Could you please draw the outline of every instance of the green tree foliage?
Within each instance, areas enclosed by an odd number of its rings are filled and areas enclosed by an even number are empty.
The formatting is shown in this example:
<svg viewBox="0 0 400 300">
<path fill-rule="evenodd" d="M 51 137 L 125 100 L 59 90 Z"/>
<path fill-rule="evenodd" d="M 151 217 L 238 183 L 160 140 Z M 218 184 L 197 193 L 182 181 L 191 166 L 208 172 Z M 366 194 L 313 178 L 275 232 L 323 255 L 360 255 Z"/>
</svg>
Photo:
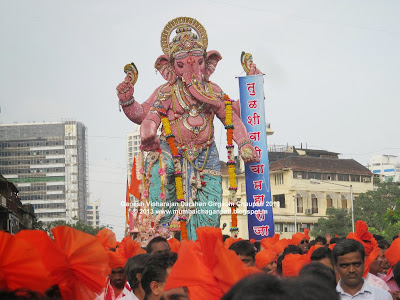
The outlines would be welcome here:
<svg viewBox="0 0 400 300">
<path fill-rule="evenodd" d="M 360 195 L 354 203 L 355 216 L 356 220 L 362 220 L 366 222 L 369 227 L 369 231 L 374 234 L 378 234 L 384 236 L 389 241 L 391 241 L 393 236 L 398 234 L 400 231 L 400 188 L 397 182 L 384 182 L 376 184 L 377 190 L 369 191 Z"/>
<path fill-rule="evenodd" d="M 346 236 L 352 229 L 351 222 L 351 214 L 348 214 L 344 209 L 332 208 L 327 208 L 326 213 L 328 218 L 319 218 L 317 224 L 313 227 L 315 228 L 311 231 L 311 235 L 315 237 L 318 236 L 325 236 L 328 232 L 332 237 L 336 234 L 342 237 Z"/>
<path fill-rule="evenodd" d="M 86 224 L 80 220 L 74 219 L 74 222 L 70 223 L 62 220 L 53 221 L 48 223 L 44 223 L 40 221 L 35 222 L 34 225 L 34 229 L 43 230 L 47 232 L 50 236 L 52 236 L 51 229 L 56 227 L 59 226 L 69 226 L 76 229 L 92 235 L 96 235 L 98 231 L 106 227 L 107 226 L 101 226 L 100 228 L 91 226 Z"/>
<path fill-rule="evenodd" d="M 400 230 L 400 188 L 398 183 L 390 182 L 376 183 L 376 189 L 362 194 L 354 201 L 354 211 L 355 221 L 363 219 L 369 227 L 369 231 L 374 234 L 378 234 L 384 236 L 388 241 L 392 241 L 392 237 L 399 234 Z M 351 231 L 351 211 L 348 215 L 343 209 L 328 208 L 326 212 L 328 218 L 320 218 L 311 234 L 314 236 L 320 235 L 324 237 L 327 232 L 332 235 L 337 234 L 342 237 Z"/>
</svg>

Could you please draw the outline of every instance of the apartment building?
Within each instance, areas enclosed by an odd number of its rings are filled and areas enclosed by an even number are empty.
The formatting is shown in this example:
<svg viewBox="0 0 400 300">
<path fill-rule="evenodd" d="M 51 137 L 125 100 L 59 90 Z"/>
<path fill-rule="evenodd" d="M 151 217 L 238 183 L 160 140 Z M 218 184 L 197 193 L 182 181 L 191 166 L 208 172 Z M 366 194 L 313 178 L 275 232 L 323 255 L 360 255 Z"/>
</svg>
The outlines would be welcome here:
<svg viewBox="0 0 400 300">
<path fill-rule="evenodd" d="M 275 233 L 281 234 L 281 238 L 290 238 L 296 232 L 302 231 L 306 228 L 312 229 L 320 217 L 326 217 L 326 209 L 332 207 L 344 209 L 350 212 L 351 206 L 351 195 L 355 199 L 361 194 L 373 189 L 373 174 L 365 167 L 353 159 L 339 159 L 337 153 L 322 150 L 300 149 L 293 147 L 281 146 L 278 151 L 269 151 L 269 156 L 274 160 L 270 164 L 270 173 L 271 195 L 273 203 L 273 213 Z M 243 212 L 246 208 L 246 189 L 244 169 L 242 160 L 238 160 L 237 171 L 237 198 L 240 202 L 238 209 Z M 223 195 L 223 207 L 228 206 L 228 190 L 229 184 L 227 168 L 221 163 Z M 247 216 L 243 214 L 238 216 L 239 237 L 248 239 Z M 229 213 L 222 213 L 220 227 L 223 228 L 223 234 L 230 234 L 231 217 Z"/>
<path fill-rule="evenodd" d="M 91 226 L 99 228 L 100 226 L 100 200 L 97 200 L 93 202 L 88 204 L 87 207 L 86 213 L 87 217 L 87 224 Z"/>
<path fill-rule="evenodd" d="M 397 162 L 397 156 L 393 155 L 377 155 L 370 158 L 369 168 L 374 175 L 374 177 L 379 178 L 381 182 L 387 182 L 391 181 L 396 182 L 400 182 L 400 163 Z"/>
<path fill-rule="evenodd" d="M 87 191 L 87 129 L 82 123 L 74 121 L 64 122 L 13 124 L 0 124 L 0 172 L 7 179 L 15 184 L 19 191 L 19 196 L 23 204 L 30 203 L 34 208 L 36 217 L 41 221 L 46 222 L 61 220 L 72 222 L 76 219 L 86 222 Z"/>
</svg>

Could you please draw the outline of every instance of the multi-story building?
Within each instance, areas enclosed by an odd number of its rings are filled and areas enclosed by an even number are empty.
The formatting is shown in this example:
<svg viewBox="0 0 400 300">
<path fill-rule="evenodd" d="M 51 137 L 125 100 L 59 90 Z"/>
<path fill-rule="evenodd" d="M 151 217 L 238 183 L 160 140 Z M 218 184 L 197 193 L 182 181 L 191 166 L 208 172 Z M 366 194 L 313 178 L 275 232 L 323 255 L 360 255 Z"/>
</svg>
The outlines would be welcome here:
<svg viewBox="0 0 400 300">
<path fill-rule="evenodd" d="M 326 217 L 326 209 L 331 207 L 349 210 L 352 202 L 351 195 L 355 199 L 361 194 L 373 189 L 372 174 L 368 169 L 352 159 L 344 159 L 322 158 L 302 156 L 287 157 L 274 163 L 270 164 L 270 177 L 275 229 L 275 233 L 279 233 L 284 237 L 289 237 L 296 232 L 301 231 L 305 228 L 312 229 L 320 217 Z"/>
<path fill-rule="evenodd" d="M 100 205 L 100 200 L 97 200 L 93 202 L 88 204 L 87 207 L 86 214 L 87 212 L 87 224 L 94 227 L 100 227 L 100 215 L 99 211 Z"/>
<path fill-rule="evenodd" d="M 369 168 L 375 177 L 379 178 L 381 182 L 387 182 L 391 181 L 396 182 L 400 182 L 400 165 L 397 161 L 397 156 L 391 155 L 377 155 L 370 158 Z"/>
<path fill-rule="evenodd" d="M 127 175 L 129 179 L 131 177 L 132 165 L 134 159 L 140 152 L 141 139 L 140 136 L 140 126 L 136 125 L 135 126 L 135 130 L 134 132 L 130 132 L 126 134 L 126 152 L 127 158 L 126 156 L 127 168 Z"/>
<path fill-rule="evenodd" d="M 32 229 L 35 218 L 33 209 L 32 205 L 28 204 L 22 204 L 20 199 L 18 195 L 18 190 L 12 182 L 10 182 L 6 179 L 0 174 L 0 230 L 7 231 L 14 234 L 23 229 Z"/>
<path fill-rule="evenodd" d="M 351 194 L 355 200 L 359 194 L 373 189 L 372 174 L 368 169 L 352 159 L 339 159 L 337 153 L 319 150 L 303 149 L 296 149 L 292 147 L 285 147 L 285 153 L 269 153 L 275 162 L 270 162 L 270 173 L 271 195 L 273 203 L 273 213 L 275 232 L 281 234 L 281 238 L 289 238 L 296 232 L 301 231 L 305 228 L 312 229 L 320 217 L 326 217 L 326 209 L 330 207 L 342 208 L 347 210 L 351 209 Z M 246 210 L 246 188 L 244 170 L 241 161 L 241 166 L 237 168 L 237 199 L 241 201 L 238 210 L 242 211 Z M 228 204 L 228 189 L 229 185 L 227 168 L 221 167 L 223 179 L 223 208 L 225 212 Z M 238 214 L 239 237 L 248 239 L 247 216 Z M 231 218 L 228 210 L 227 213 L 221 215 L 221 226 L 224 234 L 229 234 Z"/>
<path fill-rule="evenodd" d="M 38 220 L 45 222 L 60 220 L 71 222 L 76 219 L 86 222 L 87 188 L 87 129 L 82 123 L 73 121 L 65 122 L 17 124 L 0 124 L 0 171 L 7 179 L 15 184 L 20 191 L 19 195 L 22 203 L 32 203 Z"/>
</svg>

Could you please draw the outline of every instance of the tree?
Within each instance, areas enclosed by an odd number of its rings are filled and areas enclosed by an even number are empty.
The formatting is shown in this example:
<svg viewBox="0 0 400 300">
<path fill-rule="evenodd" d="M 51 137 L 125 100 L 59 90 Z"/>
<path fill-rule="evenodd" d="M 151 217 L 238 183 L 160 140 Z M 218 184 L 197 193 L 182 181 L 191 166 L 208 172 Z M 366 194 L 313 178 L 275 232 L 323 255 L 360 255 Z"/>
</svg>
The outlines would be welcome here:
<svg viewBox="0 0 400 300">
<path fill-rule="evenodd" d="M 325 236 L 329 233 L 332 237 L 336 234 L 342 237 L 346 236 L 352 230 L 351 221 L 351 215 L 347 213 L 344 209 L 332 208 L 327 208 L 326 212 L 327 218 L 319 218 L 317 223 L 311 233 L 312 236 Z"/>
<path fill-rule="evenodd" d="M 398 183 L 390 182 L 376 183 L 377 189 L 360 194 L 358 198 L 354 202 L 354 215 L 355 221 L 360 220 L 365 221 L 369 227 L 369 231 L 373 234 L 377 234 L 381 235 L 390 242 L 393 236 L 398 235 L 400 231 L 400 188 Z M 326 212 L 328 218 L 320 218 L 311 233 L 314 236 L 325 236 L 326 233 L 337 234 L 340 236 L 346 236 L 351 230 L 351 214 L 346 214 L 344 209 L 328 208 Z"/>
<path fill-rule="evenodd" d="M 359 196 L 354 202 L 354 206 L 355 220 L 364 220 L 369 227 L 369 231 L 374 234 L 378 234 L 384 236 L 389 241 L 391 241 L 393 236 L 398 234 L 400 230 L 400 188 L 397 182 L 383 182 L 377 184 L 377 189 L 359 195 Z"/>
<path fill-rule="evenodd" d="M 63 220 L 58 220 L 43 224 L 43 229 L 41 229 L 45 231 L 51 236 L 52 236 L 51 229 L 56 227 L 59 226 L 69 226 L 78 230 L 88 233 L 92 235 L 96 235 L 98 231 L 108 226 L 95 227 L 85 224 L 80 220 L 74 219 L 75 223 L 69 223 Z"/>
</svg>

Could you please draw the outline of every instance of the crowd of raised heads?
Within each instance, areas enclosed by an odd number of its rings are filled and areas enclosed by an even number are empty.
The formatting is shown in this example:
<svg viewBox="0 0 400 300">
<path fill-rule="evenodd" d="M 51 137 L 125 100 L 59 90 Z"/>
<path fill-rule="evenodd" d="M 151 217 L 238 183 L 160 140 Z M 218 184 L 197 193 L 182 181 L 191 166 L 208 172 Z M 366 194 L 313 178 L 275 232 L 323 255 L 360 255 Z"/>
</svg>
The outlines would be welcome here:
<svg viewBox="0 0 400 300">
<path fill-rule="evenodd" d="M 95 236 L 64 226 L 53 228 L 51 238 L 45 231 L 25 230 L 13 235 L 0 231 L 0 299 L 93 300 L 111 300 L 115 299 L 132 300 L 208 300 L 315 299 L 400 299 L 400 238 L 396 237 L 389 241 L 370 233 L 364 221 L 357 221 L 354 232 L 349 233 L 346 237 L 318 237 L 311 239 L 306 228 L 303 232 L 294 234 L 291 239 L 280 238 L 278 234 L 258 241 L 238 239 L 223 235 L 220 228 L 202 227 L 196 230 L 198 239 L 194 241 L 182 241 L 172 238 L 167 240 L 160 236 L 154 237 L 144 249 L 130 237 L 125 237 L 121 242 L 117 242 L 115 235 L 110 229 L 103 229 Z"/>
</svg>

